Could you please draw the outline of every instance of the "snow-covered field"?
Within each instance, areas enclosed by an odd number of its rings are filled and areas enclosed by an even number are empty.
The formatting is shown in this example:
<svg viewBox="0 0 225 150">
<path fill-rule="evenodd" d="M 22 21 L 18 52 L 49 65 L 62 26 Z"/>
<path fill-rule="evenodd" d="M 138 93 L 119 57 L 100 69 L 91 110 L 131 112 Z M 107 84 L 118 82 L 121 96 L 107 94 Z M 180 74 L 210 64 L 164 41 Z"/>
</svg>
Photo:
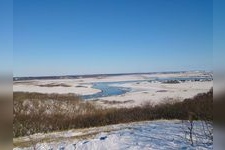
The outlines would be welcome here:
<svg viewBox="0 0 225 150">
<path fill-rule="evenodd" d="M 68 93 L 74 93 L 78 95 L 95 94 L 93 93 L 101 92 L 100 90 L 92 88 L 92 84 L 90 83 L 84 83 L 80 80 L 72 79 L 67 79 L 63 80 L 59 79 L 60 80 L 42 80 L 26 81 L 18 83 L 14 83 L 13 86 L 13 91 L 29 92 L 46 93 L 50 94 L 51 93 L 65 94 Z M 49 85 L 54 85 L 50 87 Z M 63 85 L 64 86 L 61 86 L 59 85 Z"/>
<path fill-rule="evenodd" d="M 31 150 L 35 148 L 38 150 L 75 150 L 73 149 L 82 150 L 141 150 L 139 149 L 148 150 L 156 150 L 163 149 L 161 150 L 184 149 L 197 149 L 202 150 L 209 149 L 213 149 L 212 143 L 209 142 L 204 134 L 202 124 L 201 122 L 194 122 L 193 138 L 194 144 L 193 146 L 191 145 L 186 132 L 188 128 L 187 124 L 183 123 L 178 120 L 173 120 L 169 121 L 165 120 L 159 120 L 157 121 L 149 121 L 126 124 L 111 125 L 102 127 L 91 128 L 87 129 L 81 129 L 58 132 L 47 134 L 38 134 L 28 137 L 14 139 L 14 150 Z M 20 145 L 22 145 L 27 145 L 24 147 Z"/>
<path fill-rule="evenodd" d="M 130 103 L 120 104 L 122 103 L 114 104 L 114 107 L 131 107 L 139 105 L 145 105 L 146 103 L 157 104 L 158 104 L 165 101 L 172 100 L 183 100 L 186 98 L 191 98 L 198 94 L 199 93 L 203 93 L 208 92 L 213 85 L 213 81 L 209 81 L 201 82 L 197 81 L 195 82 L 187 82 L 175 84 L 154 83 L 147 82 L 133 83 L 120 84 L 119 86 L 123 87 L 132 88 L 133 91 L 125 94 L 121 95 L 106 97 L 99 98 L 99 100 L 116 101 L 121 101 L 119 102 L 127 101 L 131 101 Z"/>
<path fill-rule="evenodd" d="M 101 76 L 93 78 L 94 77 L 71 79 L 42 80 L 34 80 L 26 81 L 14 82 L 13 87 L 13 91 L 31 92 L 46 93 L 59 93 L 57 94 L 74 93 L 80 95 L 88 95 L 97 93 L 102 91 L 99 89 L 92 88 L 92 84 L 98 82 L 107 82 L 130 81 L 135 81 L 130 83 L 118 84 L 113 84 L 110 86 L 117 86 L 122 87 L 131 88 L 131 91 L 121 95 L 114 95 L 106 97 L 101 97 L 97 98 L 97 104 L 101 105 L 105 107 L 131 107 L 139 105 L 144 105 L 145 103 L 149 103 L 156 104 L 166 100 L 171 99 L 182 100 L 186 98 L 191 98 L 199 93 L 204 93 L 208 91 L 213 85 L 213 81 L 207 81 L 183 82 L 174 84 L 170 84 L 157 82 L 147 82 L 150 81 L 154 81 L 155 78 L 176 78 L 205 77 L 210 75 L 204 72 L 199 72 L 194 72 L 169 73 L 143 74 L 138 74 L 110 76 Z M 110 105 L 106 102 L 114 101 L 118 102 Z"/>
<path fill-rule="evenodd" d="M 194 122 L 194 128 L 193 139 L 194 143 L 193 147 L 188 139 L 187 129 L 188 131 L 188 125 L 178 120 L 160 120 L 156 121 L 148 121 L 125 124 L 111 125 L 100 127 L 81 129 L 77 129 L 59 132 L 54 132 L 46 134 L 41 133 L 32 135 L 28 137 L 13 138 L 14 150 L 67 150 L 127 150 L 138 150 L 142 149 L 145 150 L 153 149 L 157 150 L 161 149 L 165 150 L 178 149 L 198 149 L 202 150 L 207 149 L 213 149 L 211 141 L 208 140 L 204 134 L 203 127 L 201 122 Z M 57 93 L 59 94 L 72 93 L 80 95 L 89 95 L 101 92 L 101 90 L 93 88 L 93 83 L 104 82 L 111 82 L 110 86 L 125 88 L 130 88 L 130 91 L 121 95 L 114 95 L 92 99 L 94 103 L 106 107 L 130 107 L 142 105 L 147 103 L 156 104 L 173 99 L 174 100 L 182 100 L 186 98 L 191 98 L 197 94 L 208 92 L 213 86 L 213 81 L 188 81 L 176 83 L 171 83 L 155 82 L 155 78 L 190 78 L 210 76 L 208 73 L 202 72 L 184 72 L 182 73 L 175 73 L 139 74 L 108 76 L 103 76 L 72 79 L 38 80 L 14 81 L 13 87 L 13 91 L 47 93 Z M 133 82 L 116 83 L 122 81 L 131 81 Z"/>
</svg>

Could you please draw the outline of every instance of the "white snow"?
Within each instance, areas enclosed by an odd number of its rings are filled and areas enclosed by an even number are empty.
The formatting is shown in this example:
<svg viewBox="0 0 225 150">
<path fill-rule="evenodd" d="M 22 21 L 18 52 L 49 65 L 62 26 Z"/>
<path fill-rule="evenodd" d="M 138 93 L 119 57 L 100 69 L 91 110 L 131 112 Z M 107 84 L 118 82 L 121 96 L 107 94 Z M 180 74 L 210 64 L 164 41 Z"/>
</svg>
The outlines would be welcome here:
<svg viewBox="0 0 225 150">
<path fill-rule="evenodd" d="M 25 81 L 25 83 L 22 82 L 17 84 L 14 83 L 13 87 L 13 91 L 29 92 L 46 93 L 50 94 L 51 93 L 65 94 L 68 93 L 74 93 L 78 95 L 94 94 L 95 93 L 100 92 L 100 90 L 91 88 L 92 86 L 92 84 L 83 84 L 82 82 L 71 79 L 67 79 L 63 80 L 59 79 L 61 80 L 41 80 L 29 81 L 32 83 L 27 84 L 26 82 L 28 81 Z M 42 87 L 39 85 L 47 85 L 50 84 L 64 84 L 68 86 L 68 87 L 61 86 L 49 87 Z"/>
<path fill-rule="evenodd" d="M 148 82 L 141 82 L 137 84 L 137 82 L 128 83 L 124 84 L 116 85 L 118 84 L 113 84 L 113 86 L 118 86 L 123 87 L 132 88 L 133 91 L 122 95 L 106 97 L 99 98 L 99 100 L 116 101 L 127 101 L 132 100 L 132 103 L 118 104 L 114 104 L 114 107 L 131 107 L 139 105 L 143 105 L 146 103 L 157 104 L 162 102 L 167 101 L 170 99 L 179 100 L 183 100 L 186 98 L 191 98 L 200 93 L 205 93 L 209 91 L 213 86 L 213 82 L 212 81 L 208 81 L 202 82 L 197 81 L 195 82 L 187 82 L 175 84 L 152 83 Z"/>
<path fill-rule="evenodd" d="M 104 107 L 131 107 L 139 105 L 144 105 L 145 103 L 149 103 L 156 104 L 166 100 L 171 99 L 182 100 L 186 98 L 191 98 L 199 93 L 204 93 L 208 91 L 213 85 L 213 81 L 209 81 L 201 82 L 198 81 L 194 82 L 187 82 L 175 84 L 165 84 L 157 82 L 149 82 L 133 82 L 129 83 L 119 84 L 119 86 L 123 87 L 131 88 L 132 92 L 128 92 L 122 95 L 105 97 L 98 98 L 99 102 L 96 102 Z M 92 83 L 99 82 L 107 82 L 128 81 L 149 80 L 153 80 L 156 78 L 182 77 L 200 77 L 208 75 L 203 72 L 199 72 L 195 72 L 175 73 L 165 74 L 161 73 L 153 74 L 134 74 L 130 75 L 108 76 L 102 76 L 94 78 L 92 77 L 87 78 L 71 79 L 42 80 L 36 80 L 26 81 L 14 82 L 13 87 L 13 91 L 31 92 L 46 93 L 59 93 L 57 94 L 74 93 L 80 95 L 85 95 L 94 94 L 100 92 L 100 90 L 92 88 Z M 101 101 L 120 101 L 118 102 L 130 101 L 127 103 L 121 103 L 109 104 Z M 47 85 L 49 84 L 54 84 L 58 85 L 63 84 L 68 86 L 64 86 L 44 87 L 39 85 Z M 112 84 L 112 86 L 118 86 L 117 84 Z"/>
<path fill-rule="evenodd" d="M 127 124 L 123 124 L 107 126 L 103 127 L 80 130 L 76 131 L 77 130 L 70 131 L 58 132 L 55 137 L 55 141 L 49 143 L 41 142 L 35 145 L 38 150 L 53 149 L 74 150 L 72 149 L 83 150 L 141 150 L 156 150 L 163 149 L 161 150 L 176 149 L 199 149 L 204 150 L 209 149 L 213 149 L 212 144 L 207 144 L 207 139 L 204 137 L 202 129 L 201 122 L 194 122 L 194 144 L 192 147 L 184 131 L 187 129 L 181 121 L 177 120 L 167 121 L 169 120 L 159 120 L 157 121 L 150 121 L 142 122 Z M 67 137 L 67 138 L 57 141 L 57 137 L 64 136 L 69 133 L 71 135 L 71 139 Z M 93 133 L 93 136 L 82 139 L 79 139 L 79 135 L 91 134 L 89 133 Z M 17 147 L 13 150 L 29 150 L 33 147 L 21 148 Z M 75 135 L 70 132 L 74 132 L 77 137 L 75 138 L 72 136 Z M 75 133 L 78 132 L 78 134 Z"/>
</svg>

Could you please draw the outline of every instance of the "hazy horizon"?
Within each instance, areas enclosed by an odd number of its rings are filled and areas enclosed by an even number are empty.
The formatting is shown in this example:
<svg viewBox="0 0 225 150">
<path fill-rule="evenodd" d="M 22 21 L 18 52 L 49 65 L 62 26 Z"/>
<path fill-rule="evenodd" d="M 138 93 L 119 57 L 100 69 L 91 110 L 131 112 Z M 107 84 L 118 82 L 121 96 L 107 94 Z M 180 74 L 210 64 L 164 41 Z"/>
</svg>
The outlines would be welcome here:
<svg viewBox="0 0 225 150">
<path fill-rule="evenodd" d="M 169 71 L 154 71 L 138 72 L 126 72 L 110 73 L 96 73 L 90 74 L 92 73 L 86 74 L 66 74 L 50 75 L 45 75 L 29 76 L 13 76 L 13 78 L 17 78 L 30 77 L 32 78 L 35 77 L 33 78 L 38 77 L 50 77 L 54 76 L 58 77 L 63 76 L 61 77 L 66 76 L 87 76 L 91 75 L 89 76 L 94 75 L 112 75 L 116 74 L 115 75 L 119 74 L 123 75 L 124 74 L 141 74 L 156 73 L 164 73 L 177 72 L 175 73 L 184 72 L 194 72 L 198 71 L 203 72 L 214 72 L 211 70 L 169 70 L 171 71 L 167 70 Z"/>
</svg>

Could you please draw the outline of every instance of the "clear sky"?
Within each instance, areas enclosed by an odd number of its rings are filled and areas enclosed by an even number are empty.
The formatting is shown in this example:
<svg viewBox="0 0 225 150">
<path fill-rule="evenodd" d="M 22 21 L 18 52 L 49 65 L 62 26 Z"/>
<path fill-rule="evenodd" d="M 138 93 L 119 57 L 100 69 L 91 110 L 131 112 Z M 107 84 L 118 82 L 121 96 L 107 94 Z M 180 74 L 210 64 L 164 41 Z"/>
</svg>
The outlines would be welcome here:
<svg viewBox="0 0 225 150">
<path fill-rule="evenodd" d="M 6 75 L 6 74 L 12 76 L 13 58 L 12 59 L 13 49 L 13 9 L 13 4 L 12 0 L 0 0 L 0 81 L 3 74 Z"/>
<path fill-rule="evenodd" d="M 13 61 L 14 76 L 66 75 L 79 74 L 137 72 L 166 71 L 193 70 L 212 70 L 213 44 L 213 4 L 212 0 L 14 0 L 13 16 L 14 63 Z"/>
</svg>

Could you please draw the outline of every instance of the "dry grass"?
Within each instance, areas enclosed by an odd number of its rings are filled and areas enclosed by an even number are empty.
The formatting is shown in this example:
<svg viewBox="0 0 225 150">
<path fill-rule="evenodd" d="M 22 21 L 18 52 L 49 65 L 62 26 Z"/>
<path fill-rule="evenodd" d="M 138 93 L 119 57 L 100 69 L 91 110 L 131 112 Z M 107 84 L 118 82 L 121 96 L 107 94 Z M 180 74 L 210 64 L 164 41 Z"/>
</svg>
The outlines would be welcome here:
<svg viewBox="0 0 225 150">
<path fill-rule="evenodd" d="M 13 129 L 14 137 L 24 136 L 40 132 L 47 132 L 71 129 L 76 128 L 84 128 L 98 126 L 102 126 L 111 124 L 124 123 L 138 121 L 150 120 L 159 119 L 180 119 L 184 120 L 188 119 L 190 113 L 192 113 L 194 119 L 213 120 L 213 114 L 212 110 L 213 104 L 213 98 L 212 89 L 208 93 L 200 94 L 192 99 L 187 99 L 182 102 L 172 101 L 156 105 L 147 104 L 141 107 L 127 108 L 111 108 L 107 109 L 99 108 L 90 102 L 81 100 L 78 96 L 71 94 L 66 95 L 52 94 L 26 93 L 22 93 L 20 92 L 14 93 L 14 112 Z"/>
</svg>

